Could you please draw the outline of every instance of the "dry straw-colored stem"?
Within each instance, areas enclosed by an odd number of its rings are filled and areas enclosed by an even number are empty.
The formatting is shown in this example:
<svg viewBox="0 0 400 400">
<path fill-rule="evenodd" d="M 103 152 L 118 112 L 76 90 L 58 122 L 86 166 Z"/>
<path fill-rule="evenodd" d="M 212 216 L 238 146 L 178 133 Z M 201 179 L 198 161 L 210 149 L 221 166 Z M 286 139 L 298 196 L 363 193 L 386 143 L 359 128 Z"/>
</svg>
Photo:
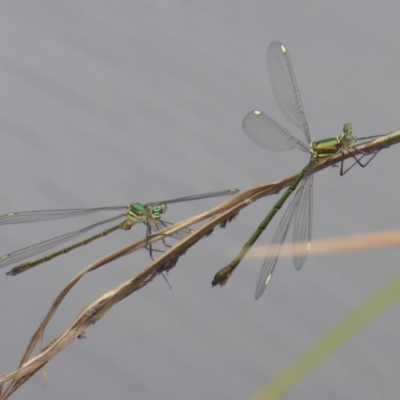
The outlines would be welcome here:
<svg viewBox="0 0 400 400">
<path fill-rule="evenodd" d="M 266 196 L 277 193 L 289 185 L 297 175 L 297 174 L 280 181 L 250 189 L 240 193 L 214 208 L 206 212 L 177 223 L 158 232 L 149 238 L 145 238 L 128 245 L 88 266 L 73 278 L 60 293 L 51 306 L 47 314 L 34 334 L 22 358 L 18 369 L 0 378 L 0 400 L 5 400 L 27 380 L 74 340 L 85 336 L 86 329 L 100 319 L 115 305 L 120 301 L 153 280 L 157 275 L 174 267 L 180 257 L 193 245 L 202 238 L 209 235 L 215 227 L 220 225 L 224 227 L 230 221 L 245 207 Z M 83 308 L 83 309 L 67 329 L 44 347 L 43 343 L 44 331 L 63 300 L 84 275 L 112 261 L 125 256 L 162 239 L 175 232 L 205 220 L 208 220 L 191 234 L 164 253 L 133 278 L 99 297 Z M 362 152 L 368 154 L 400 142 L 400 131 L 377 139 L 356 147 Z M 339 154 L 318 163 L 313 171 L 317 172 L 354 155 L 354 150 Z M 32 356 L 33 351 L 38 346 L 40 351 L 36 356 Z M 8 387 L 2 386 L 8 381 Z"/>
</svg>

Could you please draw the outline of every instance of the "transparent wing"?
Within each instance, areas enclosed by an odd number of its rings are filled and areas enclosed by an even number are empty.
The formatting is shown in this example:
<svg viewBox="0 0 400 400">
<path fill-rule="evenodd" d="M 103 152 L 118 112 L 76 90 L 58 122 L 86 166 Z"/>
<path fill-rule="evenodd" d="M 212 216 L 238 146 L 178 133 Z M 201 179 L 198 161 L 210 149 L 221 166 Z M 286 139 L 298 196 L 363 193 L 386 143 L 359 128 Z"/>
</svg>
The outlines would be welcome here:
<svg viewBox="0 0 400 400">
<path fill-rule="evenodd" d="M 282 244 L 285 239 L 292 221 L 297 213 L 297 207 L 302 201 L 302 197 L 304 194 L 304 187 L 309 185 L 307 182 L 311 176 L 308 170 L 306 173 L 306 178 L 301 181 L 299 187 L 284 214 L 273 237 L 271 244 L 271 252 L 265 260 L 262 268 L 260 274 L 256 288 L 255 295 L 255 299 L 258 300 L 261 296 L 266 288 L 271 278 L 279 256 Z"/>
<path fill-rule="evenodd" d="M 8 254 L 4 255 L 0 258 L 0 268 L 7 266 L 14 263 L 34 256 L 35 255 L 55 247 L 71 240 L 86 233 L 91 230 L 102 225 L 115 221 L 122 218 L 126 218 L 125 213 L 120 215 L 116 216 L 89 226 L 85 228 L 56 237 L 24 248 Z"/>
<path fill-rule="evenodd" d="M 40 210 L 16 212 L 11 212 L 0 216 L 0 225 L 34 222 L 59 219 L 63 219 L 82 216 L 102 211 L 111 211 L 126 210 L 128 206 L 113 206 L 109 207 L 102 207 L 86 209 L 71 209 L 49 210 Z M 192 200 L 196 200 L 206 198 L 232 195 L 240 191 L 238 189 L 230 189 L 226 190 L 216 191 L 213 192 L 167 200 L 158 202 L 148 203 L 149 205 L 174 203 Z"/>
<path fill-rule="evenodd" d="M 58 219 L 62 219 L 81 216 L 103 211 L 127 210 L 127 206 L 116 206 L 114 207 L 103 207 L 87 209 L 71 209 L 49 210 L 26 211 L 18 212 L 11 212 L 0 216 L 0 225 L 34 222 Z"/>
<path fill-rule="evenodd" d="M 272 118 L 260 111 L 251 111 L 244 119 L 242 125 L 244 131 L 253 142 L 262 147 L 274 151 L 284 151 L 296 148 L 309 153 L 309 146 L 304 144 L 302 141 L 296 138 L 289 132 Z"/>
<path fill-rule="evenodd" d="M 307 121 L 304 112 L 300 94 L 289 55 L 284 45 L 279 42 L 274 42 L 268 47 L 267 57 L 267 61 L 271 84 L 277 102 L 286 118 L 293 124 L 303 131 L 307 140 L 307 144 L 312 142 Z"/>
<path fill-rule="evenodd" d="M 296 270 L 300 270 L 304 264 L 308 255 L 311 240 L 312 232 L 313 202 L 313 167 L 311 164 L 304 179 L 304 184 L 302 190 L 302 194 L 295 211 L 293 226 L 293 245 L 294 265 Z"/>
<path fill-rule="evenodd" d="M 151 221 L 151 234 L 152 234 L 159 231 L 160 230 L 173 225 L 175 224 L 173 223 L 162 220 L 153 220 L 155 221 Z M 174 239 L 179 240 L 183 239 L 189 235 L 194 230 L 187 228 L 183 228 L 183 229 L 178 231 L 171 235 L 166 236 L 166 237 L 170 237 Z"/>
<path fill-rule="evenodd" d="M 232 195 L 240 191 L 239 190 L 239 189 L 234 188 L 232 189 L 224 190 L 194 195 L 183 197 L 167 200 L 158 201 L 158 202 L 147 203 L 147 205 L 153 205 L 166 204 L 182 202 L 188 201 L 197 200 L 208 198 L 224 196 Z"/>
</svg>

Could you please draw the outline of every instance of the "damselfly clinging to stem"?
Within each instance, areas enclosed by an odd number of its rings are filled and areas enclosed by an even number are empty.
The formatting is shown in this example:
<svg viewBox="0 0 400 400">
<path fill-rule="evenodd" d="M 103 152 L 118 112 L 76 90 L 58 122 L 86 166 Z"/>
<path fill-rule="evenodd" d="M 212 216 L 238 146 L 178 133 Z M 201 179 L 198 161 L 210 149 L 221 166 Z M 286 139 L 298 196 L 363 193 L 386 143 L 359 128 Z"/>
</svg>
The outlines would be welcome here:
<svg viewBox="0 0 400 400">
<path fill-rule="evenodd" d="M 281 246 L 284 241 L 290 226 L 293 221 L 294 265 L 297 270 L 301 269 L 306 260 L 311 241 L 312 219 L 313 179 L 314 166 L 320 160 L 345 151 L 352 151 L 355 162 L 348 170 L 354 165 L 366 166 L 376 154 L 364 164 L 360 162 L 364 154 L 358 159 L 357 152 L 352 146 L 358 140 L 352 130 L 352 126 L 348 123 L 344 125 L 343 133 L 335 138 L 330 138 L 312 142 L 309 130 L 292 65 L 286 48 L 281 42 L 274 42 L 269 47 L 267 54 L 267 60 L 271 84 L 277 102 L 286 118 L 297 127 L 301 129 L 307 141 L 306 144 L 295 137 L 277 122 L 264 113 L 258 110 L 250 112 L 243 120 L 243 129 L 250 139 L 260 146 L 273 151 L 284 151 L 296 148 L 309 154 L 310 158 L 308 163 L 296 177 L 253 234 L 233 261 L 217 273 L 213 280 L 212 285 L 224 285 L 243 258 L 291 194 L 296 191 L 293 198 L 284 214 L 272 240 L 272 250 L 265 259 L 259 278 L 255 293 L 256 300 L 261 296 L 270 280 L 279 256 Z M 345 173 L 342 159 L 341 168 L 341 176 Z"/>
<path fill-rule="evenodd" d="M 169 226 L 173 224 L 172 223 L 161 220 L 162 215 L 166 212 L 168 204 L 204 199 L 214 197 L 232 195 L 238 192 L 238 189 L 225 190 L 161 201 L 143 204 L 141 203 L 133 203 L 126 206 L 102 207 L 87 209 L 71 209 L 13 212 L 0 216 L 0 225 L 25 223 L 68 218 L 88 215 L 99 212 L 124 210 L 124 212 L 118 215 L 96 223 L 79 230 L 68 233 L 33 245 L 2 256 L 0 259 L 0 268 L 4 267 L 29 258 L 67 242 L 76 238 L 103 225 L 123 219 L 123 221 L 94 235 L 76 243 L 35 260 L 28 261 L 12 268 L 7 274 L 10 275 L 16 275 L 39 264 L 52 259 L 109 234 L 119 229 L 128 230 L 135 224 L 142 223 L 146 224 L 146 237 L 149 237 L 154 232 Z M 171 237 L 178 239 L 182 239 L 191 233 L 191 229 L 185 228 L 172 234 Z M 150 244 L 148 247 L 151 257 L 153 249 Z"/>
</svg>

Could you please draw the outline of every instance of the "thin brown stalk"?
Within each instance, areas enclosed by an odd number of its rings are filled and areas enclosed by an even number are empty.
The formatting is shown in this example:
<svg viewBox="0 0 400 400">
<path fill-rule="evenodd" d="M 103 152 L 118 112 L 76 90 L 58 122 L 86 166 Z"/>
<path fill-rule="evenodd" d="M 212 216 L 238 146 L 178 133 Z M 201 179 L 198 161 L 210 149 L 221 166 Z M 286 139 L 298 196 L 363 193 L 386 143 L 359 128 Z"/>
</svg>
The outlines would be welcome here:
<svg viewBox="0 0 400 400">
<path fill-rule="evenodd" d="M 47 314 L 34 334 L 22 358 L 17 370 L 0 378 L 0 400 L 5 400 L 34 374 L 42 368 L 76 338 L 84 337 L 87 329 L 106 314 L 112 307 L 125 298 L 148 284 L 159 274 L 164 271 L 168 271 L 175 266 L 179 258 L 192 246 L 202 238 L 207 236 L 219 225 L 223 227 L 235 217 L 244 208 L 267 195 L 276 194 L 289 185 L 297 175 L 297 174 L 274 183 L 261 186 L 247 190 L 233 197 L 211 210 L 177 223 L 158 232 L 151 237 L 142 239 L 122 248 L 90 265 L 79 273 L 64 287 L 51 306 Z M 150 244 L 154 243 L 179 230 L 206 220 L 208 220 L 191 234 L 164 253 L 134 277 L 99 297 L 83 308 L 77 317 L 63 333 L 44 346 L 43 341 L 44 330 L 51 320 L 61 303 L 74 286 L 88 273 L 108 263 L 132 253 Z M 400 142 L 400 131 L 377 139 L 356 147 L 365 153 L 370 153 Z M 352 156 L 348 151 L 343 154 L 339 154 L 320 162 L 315 167 L 313 171 L 317 172 Z M 39 352 L 36 356 L 32 356 L 34 349 L 39 345 Z M 1 386 L 7 381 L 9 385 L 5 388 Z"/>
</svg>

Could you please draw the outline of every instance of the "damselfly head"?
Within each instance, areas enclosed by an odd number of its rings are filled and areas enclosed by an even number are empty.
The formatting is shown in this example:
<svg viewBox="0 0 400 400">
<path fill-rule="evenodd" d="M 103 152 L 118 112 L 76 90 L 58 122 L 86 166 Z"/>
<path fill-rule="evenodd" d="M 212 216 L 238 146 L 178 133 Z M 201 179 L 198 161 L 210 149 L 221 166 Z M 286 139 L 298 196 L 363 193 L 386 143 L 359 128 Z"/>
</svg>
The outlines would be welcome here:
<svg viewBox="0 0 400 400">
<path fill-rule="evenodd" d="M 159 219 L 161 218 L 162 214 L 164 214 L 167 210 L 167 205 L 165 204 L 157 204 L 159 205 L 154 205 L 152 206 L 152 210 L 150 214 L 152 218 Z"/>
<path fill-rule="evenodd" d="M 341 141 L 344 147 L 348 147 L 352 146 L 355 141 L 357 141 L 357 137 L 354 133 L 353 131 L 352 124 L 350 123 L 345 123 L 343 127 L 343 133 L 344 134 L 340 135 Z"/>
<path fill-rule="evenodd" d="M 353 134 L 353 130 L 352 125 L 351 123 L 345 123 L 343 127 L 343 133 L 348 134 Z"/>
</svg>

